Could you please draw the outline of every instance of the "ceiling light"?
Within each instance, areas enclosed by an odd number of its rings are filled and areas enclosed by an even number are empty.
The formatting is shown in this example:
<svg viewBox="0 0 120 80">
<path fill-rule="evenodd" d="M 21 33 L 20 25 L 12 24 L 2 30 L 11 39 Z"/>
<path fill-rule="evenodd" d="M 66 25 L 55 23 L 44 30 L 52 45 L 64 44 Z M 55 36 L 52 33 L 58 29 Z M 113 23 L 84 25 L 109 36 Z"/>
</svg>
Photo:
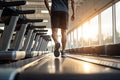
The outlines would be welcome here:
<svg viewBox="0 0 120 80">
<path fill-rule="evenodd" d="M 43 22 L 48 22 L 48 20 L 43 20 Z"/>
<path fill-rule="evenodd" d="M 49 13 L 48 10 L 41 10 L 41 13 Z"/>
</svg>

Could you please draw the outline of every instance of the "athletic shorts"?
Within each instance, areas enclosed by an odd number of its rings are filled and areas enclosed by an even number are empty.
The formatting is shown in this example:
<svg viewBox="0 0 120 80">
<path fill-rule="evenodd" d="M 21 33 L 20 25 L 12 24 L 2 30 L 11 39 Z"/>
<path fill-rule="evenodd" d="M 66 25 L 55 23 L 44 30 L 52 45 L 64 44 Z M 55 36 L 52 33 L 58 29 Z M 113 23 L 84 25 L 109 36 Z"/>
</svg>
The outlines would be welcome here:
<svg viewBox="0 0 120 80">
<path fill-rule="evenodd" d="M 53 11 L 55 12 L 51 12 L 51 28 L 56 28 L 67 29 L 68 27 L 68 13 L 60 11 Z"/>
</svg>

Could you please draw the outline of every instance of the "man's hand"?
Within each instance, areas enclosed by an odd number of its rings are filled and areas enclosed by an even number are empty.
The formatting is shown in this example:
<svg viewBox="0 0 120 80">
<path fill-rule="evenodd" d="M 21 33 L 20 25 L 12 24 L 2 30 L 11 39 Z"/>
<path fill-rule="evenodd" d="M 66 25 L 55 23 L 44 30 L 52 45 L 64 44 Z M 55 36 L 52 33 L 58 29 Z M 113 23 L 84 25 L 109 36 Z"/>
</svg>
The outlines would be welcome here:
<svg viewBox="0 0 120 80">
<path fill-rule="evenodd" d="M 72 22 L 75 18 L 75 1 L 73 0 L 71 0 L 71 5 L 73 13 L 71 17 Z"/>
</svg>

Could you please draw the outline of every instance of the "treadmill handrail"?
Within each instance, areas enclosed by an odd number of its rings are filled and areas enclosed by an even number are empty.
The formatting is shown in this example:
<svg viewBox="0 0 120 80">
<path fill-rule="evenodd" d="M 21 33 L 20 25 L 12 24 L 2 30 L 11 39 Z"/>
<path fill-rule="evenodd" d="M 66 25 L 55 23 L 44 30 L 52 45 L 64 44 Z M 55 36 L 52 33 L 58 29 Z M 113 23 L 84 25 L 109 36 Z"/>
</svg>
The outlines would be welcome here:
<svg viewBox="0 0 120 80">
<path fill-rule="evenodd" d="M 35 10 L 15 10 L 19 13 L 17 14 L 34 14 L 35 12 Z"/>
<path fill-rule="evenodd" d="M 39 28 L 46 28 L 46 26 L 37 26 L 31 25 L 33 26 L 28 26 L 28 29 L 32 29 Z"/>
<path fill-rule="evenodd" d="M 26 19 L 26 22 L 42 22 L 44 20 L 42 19 Z"/>
<path fill-rule="evenodd" d="M 5 7 L 16 6 L 25 5 L 26 3 L 26 1 L 14 1 L 10 2 L 0 1 L 0 5 L 1 7 Z"/>
<path fill-rule="evenodd" d="M 49 30 L 34 30 L 34 32 L 47 32 Z"/>
</svg>

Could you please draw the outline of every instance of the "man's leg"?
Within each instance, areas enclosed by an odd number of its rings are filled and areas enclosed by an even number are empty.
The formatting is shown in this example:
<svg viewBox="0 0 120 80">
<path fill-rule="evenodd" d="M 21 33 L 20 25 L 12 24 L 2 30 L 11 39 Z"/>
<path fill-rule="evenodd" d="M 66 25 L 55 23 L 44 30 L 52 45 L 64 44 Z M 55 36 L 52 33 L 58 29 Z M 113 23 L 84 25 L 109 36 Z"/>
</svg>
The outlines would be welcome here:
<svg viewBox="0 0 120 80">
<path fill-rule="evenodd" d="M 55 57 L 59 57 L 60 53 L 59 51 L 60 45 L 60 43 L 58 41 L 58 28 L 52 28 L 52 37 L 55 43 L 55 47 L 54 52 Z"/>
<path fill-rule="evenodd" d="M 61 33 L 62 37 L 61 41 L 62 43 L 62 50 L 64 53 L 65 48 L 66 48 L 67 36 L 67 30 L 65 29 L 61 29 Z"/>
<path fill-rule="evenodd" d="M 52 37 L 55 43 L 58 43 L 58 28 L 52 28 Z"/>
</svg>

